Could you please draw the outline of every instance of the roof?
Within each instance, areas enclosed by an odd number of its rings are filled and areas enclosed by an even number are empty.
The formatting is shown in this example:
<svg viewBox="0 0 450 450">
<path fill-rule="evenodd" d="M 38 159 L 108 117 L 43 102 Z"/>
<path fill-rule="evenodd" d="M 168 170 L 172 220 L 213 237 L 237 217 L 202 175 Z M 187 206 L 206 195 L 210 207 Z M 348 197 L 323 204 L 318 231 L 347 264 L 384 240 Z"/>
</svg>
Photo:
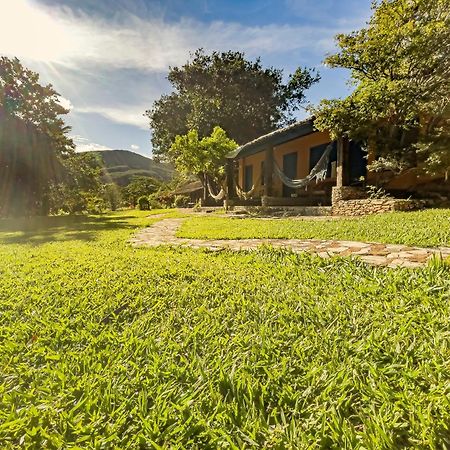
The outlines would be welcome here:
<svg viewBox="0 0 450 450">
<path fill-rule="evenodd" d="M 191 193 L 203 189 L 203 187 L 200 181 L 194 181 L 180 186 L 172 193 L 176 195 Z"/>
<path fill-rule="evenodd" d="M 234 151 L 225 156 L 230 159 L 240 158 L 258 153 L 267 149 L 267 148 L 282 144 L 317 131 L 313 125 L 313 119 L 312 117 L 305 120 L 301 121 L 259 137 L 239 147 Z"/>
</svg>

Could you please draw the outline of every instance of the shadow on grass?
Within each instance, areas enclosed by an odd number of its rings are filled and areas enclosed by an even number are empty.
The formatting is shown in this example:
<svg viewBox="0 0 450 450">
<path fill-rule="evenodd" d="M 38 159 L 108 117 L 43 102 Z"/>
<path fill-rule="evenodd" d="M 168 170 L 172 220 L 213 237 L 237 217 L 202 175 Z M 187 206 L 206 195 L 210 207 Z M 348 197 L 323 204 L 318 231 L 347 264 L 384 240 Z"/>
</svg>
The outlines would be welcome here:
<svg viewBox="0 0 450 450">
<path fill-rule="evenodd" d="M 6 219 L 0 220 L 0 244 L 29 244 L 38 245 L 50 242 L 59 241 L 73 241 L 78 240 L 91 241 L 96 239 L 97 232 L 102 231 L 132 229 L 136 228 L 125 220 L 134 216 L 81 216 L 32 217 L 28 218 Z"/>
</svg>

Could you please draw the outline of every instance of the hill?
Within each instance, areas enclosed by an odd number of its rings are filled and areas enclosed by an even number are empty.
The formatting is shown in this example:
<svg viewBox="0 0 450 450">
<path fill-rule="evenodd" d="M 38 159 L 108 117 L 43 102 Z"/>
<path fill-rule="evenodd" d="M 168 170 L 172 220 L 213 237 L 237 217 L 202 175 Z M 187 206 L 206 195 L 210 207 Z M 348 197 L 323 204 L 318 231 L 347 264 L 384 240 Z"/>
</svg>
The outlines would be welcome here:
<svg viewBox="0 0 450 450">
<path fill-rule="evenodd" d="M 151 159 L 127 150 L 103 150 L 94 152 L 102 159 L 106 172 L 105 179 L 109 180 L 119 185 L 123 186 L 128 184 L 134 176 L 144 176 L 153 178 L 160 181 L 168 181 L 174 176 L 174 169 L 170 164 L 157 162 Z"/>
</svg>

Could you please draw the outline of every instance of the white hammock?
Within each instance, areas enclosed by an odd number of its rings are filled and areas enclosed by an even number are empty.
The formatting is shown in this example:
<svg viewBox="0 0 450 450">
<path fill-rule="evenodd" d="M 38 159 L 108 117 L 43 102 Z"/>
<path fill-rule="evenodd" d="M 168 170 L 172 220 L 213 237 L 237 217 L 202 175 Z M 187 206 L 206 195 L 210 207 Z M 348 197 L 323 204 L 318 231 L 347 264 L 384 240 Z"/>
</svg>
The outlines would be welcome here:
<svg viewBox="0 0 450 450">
<path fill-rule="evenodd" d="M 235 181 L 235 187 L 236 193 L 240 199 L 247 200 L 253 197 L 254 194 L 257 189 L 256 188 L 259 184 L 261 177 L 261 175 L 257 180 L 252 186 L 252 188 L 248 191 L 244 191 L 244 190 L 240 188 L 239 184 Z"/>
<path fill-rule="evenodd" d="M 207 186 L 209 194 L 213 199 L 217 201 L 221 200 L 225 197 L 226 193 L 223 187 L 221 189 L 219 193 L 215 195 L 216 194 L 213 194 L 209 179 L 208 177 L 207 179 Z"/>
<path fill-rule="evenodd" d="M 282 183 L 291 188 L 296 189 L 300 188 L 305 187 L 311 183 L 315 178 L 317 182 L 322 181 L 326 178 L 329 160 L 330 160 L 330 155 L 333 148 L 333 142 L 331 142 L 326 148 L 323 154 L 317 163 L 306 177 L 302 179 L 292 179 L 286 176 L 279 166 L 274 161 L 274 166 L 275 172 L 282 182 Z"/>
</svg>

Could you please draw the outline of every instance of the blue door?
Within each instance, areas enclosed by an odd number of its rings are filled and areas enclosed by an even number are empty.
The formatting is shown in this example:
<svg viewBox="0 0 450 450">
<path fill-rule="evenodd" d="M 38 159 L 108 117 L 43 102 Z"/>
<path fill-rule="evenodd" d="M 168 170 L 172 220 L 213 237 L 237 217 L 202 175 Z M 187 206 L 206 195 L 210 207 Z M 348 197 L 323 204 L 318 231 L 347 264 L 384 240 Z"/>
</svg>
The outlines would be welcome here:
<svg viewBox="0 0 450 450">
<path fill-rule="evenodd" d="M 286 154 L 283 157 L 283 171 L 286 176 L 292 179 L 297 179 L 297 159 L 298 155 L 296 151 L 292 153 Z M 291 197 L 291 194 L 295 193 L 295 190 L 283 184 L 283 197 Z"/>
</svg>

